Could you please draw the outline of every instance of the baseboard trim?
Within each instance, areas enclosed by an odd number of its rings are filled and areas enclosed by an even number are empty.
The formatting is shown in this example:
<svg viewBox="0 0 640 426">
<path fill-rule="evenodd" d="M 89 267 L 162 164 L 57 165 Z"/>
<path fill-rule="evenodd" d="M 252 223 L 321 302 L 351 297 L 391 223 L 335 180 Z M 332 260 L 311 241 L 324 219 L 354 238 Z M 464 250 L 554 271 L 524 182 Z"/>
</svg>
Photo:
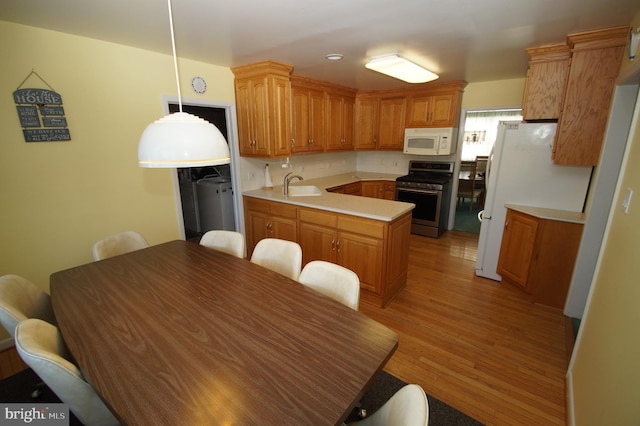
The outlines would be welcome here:
<svg viewBox="0 0 640 426">
<path fill-rule="evenodd" d="M 13 338 L 10 337 L 0 341 L 0 352 L 8 349 L 14 346 L 15 346 L 15 342 Z"/>
<path fill-rule="evenodd" d="M 566 393 L 567 391 L 566 399 L 567 397 L 566 406 L 566 420 L 568 426 L 575 426 L 574 398 L 573 382 L 572 377 L 572 372 L 569 370 L 566 375 Z"/>
</svg>

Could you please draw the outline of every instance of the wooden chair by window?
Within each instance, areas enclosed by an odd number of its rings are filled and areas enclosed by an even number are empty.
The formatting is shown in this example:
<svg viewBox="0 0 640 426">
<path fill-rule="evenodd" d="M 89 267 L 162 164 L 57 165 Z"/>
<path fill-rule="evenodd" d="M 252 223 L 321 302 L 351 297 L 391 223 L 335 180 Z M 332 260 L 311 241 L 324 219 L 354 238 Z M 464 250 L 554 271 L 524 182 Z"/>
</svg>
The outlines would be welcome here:
<svg viewBox="0 0 640 426">
<path fill-rule="evenodd" d="M 481 190 L 481 194 L 478 202 L 480 209 L 484 205 L 484 201 L 486 193 L 486 174 L 488 162 L 488 156 L 476 156 L 476 174 L 475 189 Z"/>
<path fill-rule="evenodd" d="M 486 171 L 488 160 L 488 156 L 476 156 L 476 161 L 475 159 L 476 167 L 476 172 L 478 175 L 482 175 L 486 173 Z"/>
<path fill-rule="evenodd" d="M 475 189 L 476 181 L 476 161 L 462 161 L 461 166 L 459 179 L 457 196 L 459 202 L 464 202 L 465 199 L 470 199 L 469 211 L 473 211 L 474 199 L 477 204 L 483 190 Z"/>
</svg>

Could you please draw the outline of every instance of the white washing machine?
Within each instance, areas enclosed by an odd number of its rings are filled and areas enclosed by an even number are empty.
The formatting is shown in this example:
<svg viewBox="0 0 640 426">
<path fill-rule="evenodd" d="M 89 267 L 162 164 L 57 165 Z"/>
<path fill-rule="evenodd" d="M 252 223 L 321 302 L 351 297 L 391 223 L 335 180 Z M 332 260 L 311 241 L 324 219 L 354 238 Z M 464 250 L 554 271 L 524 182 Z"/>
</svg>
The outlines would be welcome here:
<svg viewBox="0 0 640 426">
<path fill-rule="evenodd" d="M 205 177 L 197 181 L 197 201 L 200 225 L 199 231 L 203 233 L 213 229 L 236 231 L 235 225 L 233 201 L 233 188 L 230 179 L 219 176 L 213 177 Z"/>
</svg>

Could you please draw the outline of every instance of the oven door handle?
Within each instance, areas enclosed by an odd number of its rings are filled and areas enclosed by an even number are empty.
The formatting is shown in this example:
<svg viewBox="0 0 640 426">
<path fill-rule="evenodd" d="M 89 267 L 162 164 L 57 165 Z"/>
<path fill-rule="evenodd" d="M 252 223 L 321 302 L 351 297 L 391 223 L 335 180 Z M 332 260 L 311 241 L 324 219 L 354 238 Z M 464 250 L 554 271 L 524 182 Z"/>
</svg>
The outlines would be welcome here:
<svg viewBox="0 0 640 426">
<path fill-rule="evenodd" d="M 397 191 L 400 192 L 408 192 L 421 194 L 434 195 L 438 195 L 442 192 L 441 191 L 431 190 L 418 189 L 402 188 L 398 188 Z"/>
</svg>

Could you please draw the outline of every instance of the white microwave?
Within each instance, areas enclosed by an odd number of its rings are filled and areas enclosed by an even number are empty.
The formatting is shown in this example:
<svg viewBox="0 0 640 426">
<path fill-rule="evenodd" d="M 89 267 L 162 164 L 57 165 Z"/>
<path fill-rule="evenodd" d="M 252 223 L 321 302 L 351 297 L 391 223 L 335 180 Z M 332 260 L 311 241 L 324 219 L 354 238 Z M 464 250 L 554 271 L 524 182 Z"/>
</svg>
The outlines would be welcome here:
<svg viewBox="0 0 640 426">
<path fill-rule="evenodd" d="M 456 143 L 458 128 L 406 128 L 404 138 L 404 148 L 403 152 L 406 154 L 421 155 L 450 155 L 455 153 L 456 147 Z"/>
</svg>

